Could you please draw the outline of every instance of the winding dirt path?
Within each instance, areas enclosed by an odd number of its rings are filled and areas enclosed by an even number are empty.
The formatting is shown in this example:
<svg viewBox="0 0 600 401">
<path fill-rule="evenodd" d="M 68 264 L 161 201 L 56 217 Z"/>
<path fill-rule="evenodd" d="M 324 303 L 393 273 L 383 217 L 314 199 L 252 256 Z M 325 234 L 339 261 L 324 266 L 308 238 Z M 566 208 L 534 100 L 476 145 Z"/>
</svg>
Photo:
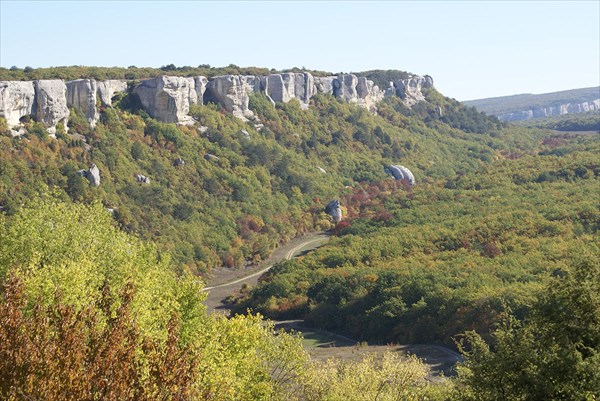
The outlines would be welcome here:
<svg viewBox="0 0 600 401">
<path fill-rule="evenodd" d="M 208 296 L 204 303 L 207 306 L 208 312 L 216 312 L 228 314 L 229 310 L 224 302 L 225 299 L 236 291 L 242 288 L 243 284 L 250 285 L 257 285 L 259 277 L 273 267 L 273 265 L 283 260 L 287 260 L 323 245 L 328 241 L 330 236 L 324 232 L 312 232 L 300 237 L 299 237 L 276 249 L 270 257 L 260 265 L 252 268 L 236 269 L 221 268 L 213 270 L 213 277 L 207 282 L 207 286 L 202 290 L 208 292 Z"/>
<path fill-rule="evenodd" d="M 391 345 L 360 345 L 357 349 L 357 342 L 349 338 L 322 330 L 307 328 L 303 326 L 303 320 L 275 321 L 277 327 L 291 329 L 301 332 L 310 337 L 316 333 L 326 338 L 327 344 L 314 344 L 308 347 L 309 354 L 314 358 L 324 360 L 331 357 L 346 359 L 354 359 L 361 358 L 368 353 L 375 353 L 382 354 L 387 351 L 399 352 L 404 355 L 413 354 L 422 359 L 431 368 L 430 379 L 434 381 L 440 380 L 440 374 L 452 375 L 454 365 L 463 359 L 459 354 L 445 347 L 431 344 Z M 295 239 L 275 250 L 271 257 L 259 266 L 243 269 L 235 269 L 220 268 L 215 270 L 212 277 L 203 290 L 209 293 L 204 303 L 207 307 L 209 313 L 218 313 L 229 314 L 229 309 L 224 301 L 229 296 L 240 289 L 244 284 L 251 285 L 256 285 L 261 275 L 268 271 L 275 264 L 283 260 L 288 260 L 320 247 L 329 241 L 329 235 L 324 232 L 314 232 Z"/>
</svg>

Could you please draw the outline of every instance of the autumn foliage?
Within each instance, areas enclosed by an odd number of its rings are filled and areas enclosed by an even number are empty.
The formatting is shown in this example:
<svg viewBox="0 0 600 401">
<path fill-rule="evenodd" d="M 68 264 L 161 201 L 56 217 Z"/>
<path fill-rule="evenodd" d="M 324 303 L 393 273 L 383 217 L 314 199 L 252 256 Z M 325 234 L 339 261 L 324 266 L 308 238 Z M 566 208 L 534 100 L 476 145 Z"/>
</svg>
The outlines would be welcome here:
<svg viewBox="0 0 600 401">
<path fill-rule="evenodd" d="M 101 309 L 108 314 L 106 324 L 100 325 L 98 312 L 90 308 L 77 312 L 71 307 L 61 304 L 59 294 L 55 305 L 45 308 L 41 302 L 30 303 L 25 296 L 22 281 L 14 275 L 4 283 L 2 301 L 0 308 L 0 398 L 8 400 L 36 399 L 51 400 L 167 400 L 202 399 L 194 391 L 192 386 L 197 374 L 196 356 L 180 343 L 178 319 L 174 316 L 170 323 L 168 340 L 164 343 L 142 336 L 131 315 L 131 302 L 135 291 L 132 285 L 126 286 L 121 296 L 121 303 L 114 317 L 109 316 L 113 301 L 108 290 L 104 292 Z"/>
</svg>

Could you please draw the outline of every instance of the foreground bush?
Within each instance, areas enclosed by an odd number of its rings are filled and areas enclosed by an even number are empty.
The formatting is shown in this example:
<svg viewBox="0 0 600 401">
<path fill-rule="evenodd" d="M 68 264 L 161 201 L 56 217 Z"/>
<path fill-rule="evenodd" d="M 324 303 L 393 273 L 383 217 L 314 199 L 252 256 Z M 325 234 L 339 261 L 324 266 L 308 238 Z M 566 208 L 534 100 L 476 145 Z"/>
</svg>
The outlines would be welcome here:
<svg viewBox="0 0 600 401">
<path fill-rule="evenodd" d="M 98 309 L 104 309 L 104 313 L 99 313 L 93 308 L 86 308 L 79 312 L 58 302 L 50 307 L 43 307 L 41 302 L 29 302 L 25 297 L 23 283 L 17 276 L 12 276 L 4 283 L 2 303 L 0 309 L 0 398 L 7 400 L 38 399 L 49 400 L 164 400 L 205 399 L 199 389 L 194 387 L 198 374 L 198 356 L 189 347 L 180 345 L 180 327 L 178 319 L 173 318 L 168 328 L 168 339 L 165 343 L 142 336 L 131 314 L 131 304 L 134 293 L 133 285 L 127 285 L 120 298 L 122 303 L 117 309 L 115 317 L 111 317 L 110 309 L 114 301 L 106 290 Z M 102 327 L 97 323 L 105 319 L 107 323 Z"/>
<path fill-rule="evenodd" d="M 286 399 L 284 392 L 291 378 L 301 375 L 307 358 L 297 338 L 283 333 L 275 333 L 272 325 L 264 324 L 260 316 L 239 316 L 229 319 L 222 316 L 207 316 L 202 300 L 201 284 L 191 277 L 175 275 L 171 270 L 167 255 L 159 254 L 153 246 L 119 231 L 108 213 L 99 205 L 88 206 L 45 199 L 35 201 L 10 218 L 0 217 L 0 277 L 3 286 L 0 295 L 0 399 L 87 400 L 231 400 Z"/>
<path fill-rule="evenodd" d="M 458 381 L 461 392 L 457 399 L 464 400 L 595 400 L 600 399 L 600 268 L 598 247 L 592 252 L 581 251 L 578 255 L 573 255 L 573 265 L 569 270 L 558 273 L 541 294 L 529 317 L 522 322 L 510 316 L 493 334 L 494 341 L 489 344 L 474 332 L 468 332 L 460 344 L 467 360 L 458 367 Z"/>
<path fill-rule="evenodd" d="M 386 353 L 380 361 L 373 355 L 366 356 L 363 360 L 356 362 L 331 359 L 323 363 L 314 363 L 305 378 L 301 392 L 301 399 L 308 401 L 362 401 L 379 400 L 383 401 L 406 400 L 424 400 L 427 393 L 432 391 L 431 385 L 426 380 L 428 371 L 427 367 L 421 361 L 414 357 L 404 360 L 396 353 Z"/>
</svg>

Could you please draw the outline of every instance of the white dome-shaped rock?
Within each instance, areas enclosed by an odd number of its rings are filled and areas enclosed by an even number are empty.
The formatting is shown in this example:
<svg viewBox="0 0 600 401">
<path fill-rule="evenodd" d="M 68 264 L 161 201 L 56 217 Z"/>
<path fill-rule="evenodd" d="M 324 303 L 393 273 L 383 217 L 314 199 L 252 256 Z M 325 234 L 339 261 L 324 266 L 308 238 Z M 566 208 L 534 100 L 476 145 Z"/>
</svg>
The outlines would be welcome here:
<svg viewBox="0 0 600 401">
<path fill-rule="evenodd" d="M 390 175 L 397 180 L 407 180 L 411 186 L 415 184 L 415 179 L 413 173 L 407 168 L 401 165 L 392 165 L 385 168 L 385 172 Z"/>
</svg>

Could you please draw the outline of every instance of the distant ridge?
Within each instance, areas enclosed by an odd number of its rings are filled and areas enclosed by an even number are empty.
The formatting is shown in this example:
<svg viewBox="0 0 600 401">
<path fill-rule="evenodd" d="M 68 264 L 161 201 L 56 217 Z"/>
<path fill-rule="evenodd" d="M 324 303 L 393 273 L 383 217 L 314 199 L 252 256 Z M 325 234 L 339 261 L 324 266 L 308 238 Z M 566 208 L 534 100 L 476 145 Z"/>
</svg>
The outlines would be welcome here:
<svg viewBox="0 0 600 401">
<path fill-rule="evenodd" d="M 461 102 L 467 105 L 472 106 L 487 114 L 496 116 L 500 119 L 506 121 L 512 121 L 525 120 L 567 114 L 579 113 L 591 111 L 600 110 L 600 87 L 591 87 L 541 94 L 521 94 L 506 96 L 472 100 Z"/>
</svg>

